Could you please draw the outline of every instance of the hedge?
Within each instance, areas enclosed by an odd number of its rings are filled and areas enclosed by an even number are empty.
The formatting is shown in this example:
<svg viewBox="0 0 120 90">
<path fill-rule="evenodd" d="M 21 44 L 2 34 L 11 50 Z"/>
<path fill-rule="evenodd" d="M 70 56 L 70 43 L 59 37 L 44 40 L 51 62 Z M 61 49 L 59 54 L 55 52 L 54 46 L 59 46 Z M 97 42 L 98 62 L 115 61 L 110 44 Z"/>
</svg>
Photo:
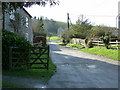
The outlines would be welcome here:
<svg viewBox="0 0 120 90">
<path fill-rule="evenodd" d="M 21 50 L 22 50 L 21 54 L 22 53 L 28 52 L 26 55 L 25 53 L 25 58 L 28 58 L 29 56 L 29 48 L 32 46 L 29 42 L 29 41 L 26 40 L 23 36 L 16 33 L 10 32 L 6 30 L 3 30 L 2 33 L 2 68 L 5 69 L 9 69 L 10 68 L 9 65 L 9 47 L 13 46 L 11 47 L 17 47 Z"/>
</svg>

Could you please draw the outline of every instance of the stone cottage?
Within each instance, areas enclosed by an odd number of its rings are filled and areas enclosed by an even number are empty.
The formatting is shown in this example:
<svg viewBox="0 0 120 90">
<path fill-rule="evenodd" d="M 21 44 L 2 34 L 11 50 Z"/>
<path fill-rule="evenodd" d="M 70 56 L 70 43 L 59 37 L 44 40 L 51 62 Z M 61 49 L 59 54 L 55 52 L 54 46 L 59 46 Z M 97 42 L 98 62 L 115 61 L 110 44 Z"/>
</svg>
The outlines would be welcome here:
<svg viewBox="0 0 120 90">
<path fill-rule="evenodd" d="M 118 27 L 120 30 L 120 0 L 118 3 L 118 17 L 117 15 L 118 19 Z"/>
<path fill-rule="evenodd" d="M 12 10 L 9 14 L 5 12 L 7 11 L 6 9 L 3 15 L 3 28 L 12 32 L 17 32 L 17 33 L 23 35 L 32 45 L 33 43 L 33 37 L 32 22 L 32 16 L 23 8 L 17 8 L 16 10 Z M 15 31 L 14 27 L 12 27 L 11 22 L 15 22 L 16 17 L 18 17 L 20 21 L 21 22 L 14 23 L 15 25 L 13 26 L 18 26 L 17 25 L 19 26 L 17 31 Z"/>
</svg>

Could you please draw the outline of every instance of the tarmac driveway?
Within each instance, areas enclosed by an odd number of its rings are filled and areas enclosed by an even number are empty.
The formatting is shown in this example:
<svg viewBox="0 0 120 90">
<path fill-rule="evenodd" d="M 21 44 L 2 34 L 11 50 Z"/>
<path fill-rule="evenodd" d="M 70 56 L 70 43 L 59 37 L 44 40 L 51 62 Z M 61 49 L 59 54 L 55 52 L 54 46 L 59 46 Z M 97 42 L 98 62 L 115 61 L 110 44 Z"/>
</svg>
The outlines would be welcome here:
<svg viewBox="0 0 120 90">
<path fill-rule="evenodd" d="M 55 42 L 49 42 L 51 54 L 51 57 L 53 61 L 53 63 L 57 65 L 57 69 L 56 74 L 52 77 L 48 83 L 47 87 L 50 88 L 118 88 L 118 65 L 114 65 L 118 63 L 113 60 L 106 58 L 100 56 L 94 55 L 87 53 L 72 49 L 57 45 Z M 106 63 L 107 62 L 109 63 Z"/>
</svg>

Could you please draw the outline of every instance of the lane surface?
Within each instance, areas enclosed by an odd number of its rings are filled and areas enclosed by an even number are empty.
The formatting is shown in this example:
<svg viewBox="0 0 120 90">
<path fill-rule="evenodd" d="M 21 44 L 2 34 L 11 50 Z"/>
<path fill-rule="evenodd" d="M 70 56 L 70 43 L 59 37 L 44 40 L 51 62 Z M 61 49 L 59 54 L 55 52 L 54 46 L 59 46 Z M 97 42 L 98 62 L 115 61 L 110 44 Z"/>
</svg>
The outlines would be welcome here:
<svg viewBox="0 0 120 90">
<path fill-rule="evenodd" d="M 53 61 L 53 63 L 57 65 L 57 70 L 56 74 L 52 77 L 48 83 L 47 87 L 50 88 L 118 88 L 118 67 L 114 61 L 110 59 L 99 56 L 94 55 L 79 51 L 63 47 L 58 45 L 54 42 L 49 42 L 51 54 L 51 57 Z M 103 61 L 109 61 L 110 63 L 107 63 Z M 113 64 L 109 64 L 111 63 L 115 63 Z"/>
</svg>

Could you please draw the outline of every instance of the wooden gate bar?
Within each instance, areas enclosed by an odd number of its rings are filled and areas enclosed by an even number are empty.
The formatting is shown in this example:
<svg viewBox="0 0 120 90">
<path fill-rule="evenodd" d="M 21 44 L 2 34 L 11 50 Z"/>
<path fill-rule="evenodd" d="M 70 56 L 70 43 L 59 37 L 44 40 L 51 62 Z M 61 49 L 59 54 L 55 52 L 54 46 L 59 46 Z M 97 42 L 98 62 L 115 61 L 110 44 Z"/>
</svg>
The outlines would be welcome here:
<svg viewBox="0 0 120 90">
<path fill-rule="evenodd" d="M 32 62 L 27 63 L 29 62 L 21 62 L 21 60 L 27 60 L 23 57 L 26 57 L 24 55 L 24 51 L 22 54 L 20 48 L 16 47 L 9 47 L 9 65 L 10 69 L 18 69 L 19 67 L 19 65 L 30 65 L 30 68 L 33 69 L 47 69 L 48 71 L 49 67 L 49 46 L 45 46 L 47 47 L 31 47 L 33 48 L 31 52 L 29 53 L 28 51 L 29 55 L 29 60 L 33 61 L 32 60 L 34 61 Z M 42 65 L 45 67 L 37 67 L 39 66 L 35 67 L 32 67 L 32 65 Z M 47 54 L 45 58 L 44 55 L 46 54 Z M 31 59 L 30 57 L 31 55 Z M 36 57 L 33 57 L 34 56 Z M 38 61 L 40 62 L 37 62 Z"/>
</svg>

